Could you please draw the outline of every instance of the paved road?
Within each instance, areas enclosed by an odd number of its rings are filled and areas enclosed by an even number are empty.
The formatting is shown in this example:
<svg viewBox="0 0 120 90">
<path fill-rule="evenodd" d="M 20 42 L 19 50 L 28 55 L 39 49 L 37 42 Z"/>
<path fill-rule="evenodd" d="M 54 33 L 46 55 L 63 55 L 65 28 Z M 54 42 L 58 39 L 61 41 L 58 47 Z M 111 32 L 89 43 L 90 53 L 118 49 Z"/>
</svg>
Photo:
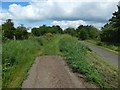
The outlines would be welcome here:
<svg viewBox="0 0 120 90">
<path fill-rule="evenodd" d="M 118 55 L 117 55 L 113 53 L 100 48 L 95 46 L 91 44 L 86 43 L 85 44 L 82 40 L 81 43 L 86 45 L 87 46 L 92 50 L 98 54 L 105 58 L 112 63 L 117 66 L 118 66 Z"/>
<path fill-rule="evenodd" d="M 23 82 L 22 87 L 23 88 L 92 88 L 93 86 L 87 84 L 78 78 L 74 73 L 70 71 L 67 65 L 64 61 L 62 57 L 58 56 L 40 56 L 42 57 L 38 57 L 32 67 L 30 71 L 29 72 L 28 78 Z"/>
</svg>

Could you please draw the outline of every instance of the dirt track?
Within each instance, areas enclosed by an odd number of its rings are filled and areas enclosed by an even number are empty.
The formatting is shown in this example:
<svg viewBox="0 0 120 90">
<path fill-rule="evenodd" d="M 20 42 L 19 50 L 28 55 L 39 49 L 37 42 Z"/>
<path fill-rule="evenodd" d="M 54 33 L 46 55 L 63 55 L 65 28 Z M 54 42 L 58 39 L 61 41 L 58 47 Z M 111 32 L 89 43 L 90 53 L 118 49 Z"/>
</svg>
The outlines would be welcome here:
<svg viewBox="0 0 120 90">
<path fill-rule="evenodd" d="M 58 56 L 41 56 L 43 57 L 38 57 L 32 67 L 29 72 L 28 78 L 23 82 L 22 87 L 23 88 L 83 88 L 90 87 L 88 88 L 94 87 L 93 85 L 86 83 L 85 83 L 83 79 L 78 78 L 76 74 L 71 72 L 71 71 L 66 64 L 62 57 Z"/>
</svg>

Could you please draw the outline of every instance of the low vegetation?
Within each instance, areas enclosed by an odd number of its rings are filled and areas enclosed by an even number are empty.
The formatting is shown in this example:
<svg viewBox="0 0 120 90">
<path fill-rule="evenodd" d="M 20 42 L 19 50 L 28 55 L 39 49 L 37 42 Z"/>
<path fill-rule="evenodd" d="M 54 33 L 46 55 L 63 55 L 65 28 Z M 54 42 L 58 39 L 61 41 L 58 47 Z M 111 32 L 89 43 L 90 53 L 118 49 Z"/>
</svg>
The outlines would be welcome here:
<svg viewBox="0 0 120 90">
<path fill-rule="evenodd" d="M 64 56 L 66 59 L 68 64 L 73 70 L 74 71 L 82 74 L 86 76 L 85 80 L 90 81 L 95 84 L 102 88 L 117 88 L 118 86 L 117 77 L 118 79 L 118 72 L 117 68 L 111 65 L 107 62 L 106 61 L 106 60 L 102 58 L 98 55 L 87 48 L 85 46 L 81 45 L 77 39 L 70 37 L 66 37 L 62 39 L 61 39 L 59 44 L 60 50 L 64 55 Z"/>
<path fill-rule="evenodd" d="M 37 55 L 38 50 L 42 49 L 40 47 L 40 46 L 39 42 L 38 42 L 34 40 L 25 40 L 21 41 L 8 41 L 5 43 L 3 43 L 2 62 L 3 63 L 2 66 L 3 71 L 2 76 L 3 76 L 2 81 L 3 88 L 17 88 L 15 87 L 19 88 L 22 82 L 27 74 L 27 72 L 30 67 L 33 63 Z"/>
<path fill-rule="evenodd" d="M 101 87 L 104 88 L 118 88 L 118 67 L 112 65 L 112 63 L 106 62 L 108 61 L 104 58 L 98 55 L 94 52 L 92 52 L 88 51 L 87 56 L 88 57 L 90 58 L 88 59 L 87 59 L 90 65 L 94 67 L 99 73 L 100 75 L 100 79 L 102 80 Z"/>
<path fill-rule="evenodd" d="M 25 40 L 15 40 L 17 41 L 7 40 L 4 44 L 3 42 L 2 63 L 3 68 L 2 66 L 3 71 L 2 76 L 3 76 L 2 80 L 3 78 L 2 87 L 5 88 L 20 88 L 23 81 L 26 78 L 27 74 L 27 73 L 31 66 L 34 62 L 35 58 L 40 55 L 54 55 L 59 53 L 59 49 L 57 44 L 59 40 L 60 36 L 58 35 L 53 36 L 52 34 L 46 34 L 45 36 L 39 37 L 33 37 L 29 39 Z"/>
<path fill-rule="evenodd" d="M 86 80 L 91 82 L 97 85 L 102 88 L 113 88 L 117 87 L 117 77 L 118 79 L 117 72 L 117 68 L 110 65 L 106 62 L 105 64 L 105 60 L 91 51 L 87 48 L 79 43 L 79 39 L 78 41 L 77 38 L 68 35 L 64 35 L 52 34 L 49 33 L 45 35 L 40 37 L 34 37 L 27 40 L 18 41 L 13 41 L 9 40 L 4 43 L 3 46 L 3 82 L 2 84 L 4 88 L 17 88 L 21 87 L 21 85 L 24 79 L 26 78 L 28 70 L 29 70 L 31 66 L 34 62 L 35 58 L 36 57 L 40 55 L 60 55 L 64 57 L 65 57 L 66 61 L 71 68 L 72 68 L 74 72 L 76 72 L 80 73 L 84 75 Z"/>
<path fill-rule="evenodd" d="M 89 25 L 85 26 L 81 25 L 76 29 L 72 28 L 68 28 L 64 30 L 61 29 L 60 26 L 48 26 L 44 25 L 37 28 L 33 27 L 31 33 L 26 32 L 29 29 L 21 25 L 15 28 L 13 23 L 11 19 L 6 20 L 6 22 L 1 25 L 0 28 L 0 40 L 2 36 L 3 45 L 0 44 L 3 50 L 0 50 L 0 55 L 2 52 L 2 76 L 3 76 L 2 80 L 2 84 L 3 88 L 20 88 L 23 81 L 26 77 L 27 73 L 31 66 L 34 62 L 35 58 L 40 55 L 60 55 L 65 57 L 66 61 L 71 68 L 72 68 L 74 72 L 77 72 L 82 74 L 85 75 L 85 79 L 97 85 L 102 88 L 117 88 L 118 86 L 117 80 L 118 76 L 118 68 L 111 65 L 98 55 L 90 50 L 90 49 L 80 44 L 79 41 L 80 40 L 86 40 L 90 39 L 99 41 L 99 43 L 94 42 L 100 46 L 102 46 L 118 51 L 115 45 L 119 45 L 120 43 L 119 37 L 120 35 L 118 35 L 120 28 L 120 6 L 118 6 L 118 11 L 115 12 L 109 22 L 101 29 L 103 31 L 99 31 L 96 27 Z M 109 43 L 109 47 L 107 44 L 105 43 Z M 68 35 L 65 34 L 70 34 Z M 0 67 L 1 69 L 1 64 Z"/>
</svg>

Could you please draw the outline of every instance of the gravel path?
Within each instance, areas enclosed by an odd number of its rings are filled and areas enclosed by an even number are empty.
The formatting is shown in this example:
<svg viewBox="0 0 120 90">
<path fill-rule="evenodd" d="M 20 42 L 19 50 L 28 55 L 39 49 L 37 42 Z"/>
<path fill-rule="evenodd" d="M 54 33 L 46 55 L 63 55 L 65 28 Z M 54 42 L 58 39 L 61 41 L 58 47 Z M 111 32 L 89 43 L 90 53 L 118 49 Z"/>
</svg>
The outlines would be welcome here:
<svg viewBox="0 0 120 90">
<path fill-rule="evenodd" d="M 84 80 L 79 78 L 78 78 L 77 74 L 73 73 L 72 72 L 68 67 L 62 57 L 58 56 L 40 56 L 42 57 L 38 57 L 35 62 L 31 68 L 29 72 L 28 78 L 23 82 L 22 87 L 23 88 L 83 88 L 90 87 L 88 88 L 94 87 L 87 83 L 85 84 Z"/>
<path fill-rule="evenodd" d="M 118 55 L 117 55 L 113 53 L 100 48 L 95 46 L 91 44 L 85 43 L 82 41 L 80 42 L 83 43 L 87 46 L 92 50 L 98 54 L 105 58 L 114 65 L 117 66 L 118 66 Z"/>
</svg>

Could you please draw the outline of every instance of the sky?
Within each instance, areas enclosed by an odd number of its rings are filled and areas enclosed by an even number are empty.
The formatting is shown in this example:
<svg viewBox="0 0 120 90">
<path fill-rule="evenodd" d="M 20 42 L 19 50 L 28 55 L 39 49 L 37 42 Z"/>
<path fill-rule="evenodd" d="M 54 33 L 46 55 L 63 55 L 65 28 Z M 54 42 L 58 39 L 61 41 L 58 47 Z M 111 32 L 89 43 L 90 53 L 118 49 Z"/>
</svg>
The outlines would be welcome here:
<svg viewBox="0 0 120 90">
<path fill-rule="evenodd" d="M 14 23 L 15 27 L 20 26 L 18 25 L 23 24 L 27 27 L 38 27 L 44 24 L 45 25 L 51 26 L 54 25 L 60 25 L 61 28 L 65 29 L 68 27 L 76 28 L 80 25 L 92 25 L 99 29 L 104 26 L 112 16 L 112 12 L 113 14 L 116 10 L 117 12 L 117 5 L 119 0 L 0 0 L 1 4 L 0 5 L 0 24 L 4 23 L 6 19 L 12 19 Z"/>
</svg>

